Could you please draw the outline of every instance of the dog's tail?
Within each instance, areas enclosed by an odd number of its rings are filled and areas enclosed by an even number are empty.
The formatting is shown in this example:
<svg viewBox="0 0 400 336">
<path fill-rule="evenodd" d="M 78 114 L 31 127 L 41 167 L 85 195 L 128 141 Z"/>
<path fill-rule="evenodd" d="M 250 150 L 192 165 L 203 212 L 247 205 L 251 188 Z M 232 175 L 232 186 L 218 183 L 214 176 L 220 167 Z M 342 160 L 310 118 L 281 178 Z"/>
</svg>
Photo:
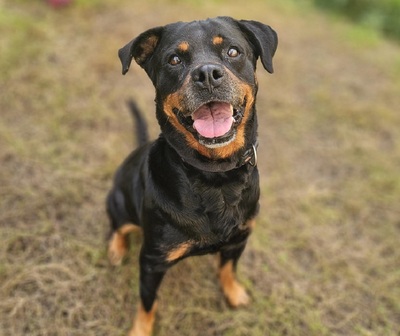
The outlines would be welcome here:
<svg viewBox="0 0 400 336">
<path fill-rule="evenodd" d="M 134 132 L 136 136 L 137 142 L 137 147 L 139 147 L 145 144 L 149 141 L 148 126 L 146 121 L 136 103 L 131 99 L 127 101 L 128 105 L 135 123 L 135 127 Z"/>
</svg>

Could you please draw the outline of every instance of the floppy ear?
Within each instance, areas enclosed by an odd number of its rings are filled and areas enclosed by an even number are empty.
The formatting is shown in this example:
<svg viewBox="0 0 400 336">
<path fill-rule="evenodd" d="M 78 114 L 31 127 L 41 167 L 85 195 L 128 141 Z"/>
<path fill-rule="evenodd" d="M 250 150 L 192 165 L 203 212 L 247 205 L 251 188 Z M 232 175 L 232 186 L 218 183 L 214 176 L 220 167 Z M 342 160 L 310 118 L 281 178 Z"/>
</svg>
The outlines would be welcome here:
<svg viewBox="0 0 400 336">
<path fill-rule="evenodd" d="M 161 37 L 163 27 L 157 27 L 146 31 L 130 42 L 119 50 L 118 54 L 122 64 L 122 74 L 125 75 L 128 71 L 133 57 L 137 63 L 144 69 L 146 62 L 152 55 Z"/>
<path fill-rule="evenodd" d="M 245 33 L 249 40 L 254 46 L 257 53 L 256 56 L 261 58 L 261 61 L 264 67 L 269 73 L 273 73 L 273 69 L 272 58 L 274 55 L 277 48 L 278 40 L 277 33 L 269 26 L 256 21 L 241 20 L 237 22 L 239 22 L 239 26 L 244 33 Z"/>
</svg>

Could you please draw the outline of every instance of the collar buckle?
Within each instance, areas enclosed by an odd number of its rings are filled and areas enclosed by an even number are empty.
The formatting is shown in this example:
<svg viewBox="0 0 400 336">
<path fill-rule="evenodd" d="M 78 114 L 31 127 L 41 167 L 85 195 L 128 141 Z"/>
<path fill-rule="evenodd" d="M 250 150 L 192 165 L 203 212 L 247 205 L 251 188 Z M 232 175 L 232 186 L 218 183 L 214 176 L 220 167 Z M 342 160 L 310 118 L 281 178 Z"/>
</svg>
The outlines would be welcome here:
<svg viewBox="0 0 400 336">
<path fill-rule="evenodd" d="M 241 166 L 247 164 L 248 164 L 254 167 L 257 166 L 258 159 L 257 156 L 257 144 L 252 144 L 251 148 L 249 149 L 243 154 L 240 167 Z"/>
</svg>

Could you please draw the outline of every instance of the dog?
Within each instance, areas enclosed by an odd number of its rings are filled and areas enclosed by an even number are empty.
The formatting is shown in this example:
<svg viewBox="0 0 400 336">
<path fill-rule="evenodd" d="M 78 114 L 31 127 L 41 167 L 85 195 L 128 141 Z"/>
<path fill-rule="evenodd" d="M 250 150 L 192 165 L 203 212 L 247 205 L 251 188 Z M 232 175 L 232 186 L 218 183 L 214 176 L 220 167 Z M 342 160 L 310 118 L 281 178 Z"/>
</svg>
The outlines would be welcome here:
<svg viewBox="0 0 400 336">
<path fill-rule="evenodd" d="M 237 264 L 255 223 L 255 218 L 259 210 L 259 176 L 257 168 L 257 118 L 255 104 L 258 87 L 255 71 L 258 58 L 269 73 L 273 73 L 272 59 L 277 48 L 277 33 L 269 26 L 256 21 L 238 20 L 228 17 L 219 17 L 199 21 L 174 23 L 147 30 L 119 50 L 123 74 L 127 73 L 133 59 L 145 70 L 154 85 L 156 93 L 156 115 L 161 131 L 157 140 L 148 143 L 143 135 L 141 144 L 124 162 L 116 173 L 113 186 L 107 197 L 107 211 L 111 224 L 111 233 L 108 248 L 109 259 L 113 265 L 120 264 L 128 248 L 127 234 L 140 228 L 143 233 L 143 241 L 139 258 L 140 270 L 140 303 L 129 336 L 151 336 L 155 317 L 157 291 L 167 270 L 179 261 L 190 256 L 219 253 L 219 281 L 227 301 L 233 308 L 248 304 L 249 297 L 244 288 L 235 278 Z"/>
</svg>

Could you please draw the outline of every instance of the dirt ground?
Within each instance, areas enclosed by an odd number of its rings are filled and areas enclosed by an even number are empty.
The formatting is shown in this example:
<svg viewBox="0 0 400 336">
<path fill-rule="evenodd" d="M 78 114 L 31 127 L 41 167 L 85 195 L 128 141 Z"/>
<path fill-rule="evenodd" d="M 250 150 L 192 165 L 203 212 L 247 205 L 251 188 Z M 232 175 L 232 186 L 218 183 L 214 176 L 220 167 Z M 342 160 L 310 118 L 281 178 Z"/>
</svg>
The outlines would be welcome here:
<svg viewBox="0 0 400 336">
<path fill-rule="evenodd" d="M 239 265 L 239 278 L 251 294 L 252 302 L 248 309 L 230 310 L 217 283 L 215 256 L 185 259 L 169 272 L 161 288 L 155 335 L 194 336 L 243 336 L 400 335 L 400 329 L 400 94 L 400 46 L 381 37 L 377 33 L 316 11 L 305 1 L 249 1 L 245 3 L 229 1 L 182 1 L 75 0 L 69 7 L 54 9 L 44 1 L 0 0 L 0 335 L 124 335 L 129 328 L 138 303 L 138 254 L 141 238 L 133 235 L 130 254 L 122 267 L 114 268 L 108 264 L 105 251 L 108 223 L 104 209 L 104 200 L 116 168 L 134 146 L 133 127 L 124 101 L 133 96 L 146 113 L 153 139 L 159 134 L 154 114 L 154 90 L 144 71 L 134 64 L 126 77 L 122 76 L 117 50 L 145 29 L 180 20 L 184 21 L 222 15 L 258 20 L 271 25 L 279 33 L 279 44 L 274 63 L 275 73 L 269 76 L 260 65 L 257 72 L 259 82 L 258 109 L 260 127 L 259 166 L 262 192 L 261 211 L 256 228 Z"/>
</svg>

